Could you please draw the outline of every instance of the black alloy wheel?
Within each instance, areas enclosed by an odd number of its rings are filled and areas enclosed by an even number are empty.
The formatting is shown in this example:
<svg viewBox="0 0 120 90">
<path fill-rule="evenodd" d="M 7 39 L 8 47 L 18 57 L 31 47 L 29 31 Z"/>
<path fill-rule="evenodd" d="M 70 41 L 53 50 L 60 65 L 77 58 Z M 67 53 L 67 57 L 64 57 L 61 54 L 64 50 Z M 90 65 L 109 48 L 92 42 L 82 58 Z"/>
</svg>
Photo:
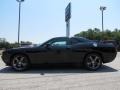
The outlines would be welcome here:
<svg viewBox="0 0 120 90">
<path fill-rule="evenodd" d="M 13 69 L 17 71 L 23 71 L 28 69 L 30 65 L 28 58 L 26 56 L 18 54 L 19 55 L 15 55 L 12 60 L 11 64 Z"/>
<path fill-rule="evenodd" d="M 85 68 L 87 68 L 89 70 L 94 71 L 98 69 L 102 66 L 102 59 L 100 55 L 93 53 L 94 54 L 90 54 L 86 56 L 84 63 Z"/>
</svg>

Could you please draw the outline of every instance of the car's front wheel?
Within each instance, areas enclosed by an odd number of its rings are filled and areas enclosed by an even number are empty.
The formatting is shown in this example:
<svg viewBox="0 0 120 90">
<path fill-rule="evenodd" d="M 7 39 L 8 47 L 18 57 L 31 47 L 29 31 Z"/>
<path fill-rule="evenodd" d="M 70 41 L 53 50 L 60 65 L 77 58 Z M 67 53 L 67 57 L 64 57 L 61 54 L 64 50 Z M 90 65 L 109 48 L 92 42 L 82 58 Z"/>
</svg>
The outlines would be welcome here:
<svg viewBox="0 0 120 90">
<path fill-rule="evenodd" d="M 28 58 L 24 55 L 19 54 L 15 55 L 12 59 L 11 64 L 13 69 L 17 71 L 23 71 L 29 68 L 30 64 Z"/>
<path fill-rule="evenodd" d="M 85 59 L 84 64 L 85 68 L 87 68 L 89 70 L 94 71 L 98 69 L 102 66 L 102 59 L 100 55 L 93 53 L 88 55 L 87 55 Z"/>
</svg>

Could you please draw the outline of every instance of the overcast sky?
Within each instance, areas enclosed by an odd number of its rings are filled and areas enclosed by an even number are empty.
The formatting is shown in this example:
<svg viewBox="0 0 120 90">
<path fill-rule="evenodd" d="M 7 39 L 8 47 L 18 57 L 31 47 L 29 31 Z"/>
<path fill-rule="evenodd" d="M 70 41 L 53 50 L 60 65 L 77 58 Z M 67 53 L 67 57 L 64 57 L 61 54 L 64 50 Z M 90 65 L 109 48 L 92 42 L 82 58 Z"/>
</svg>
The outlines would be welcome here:
<svg viewBox="0 0 120 90">
<path fill-rule="evenodd" d="M 34 43 L 41 43 L 53 37 L 64 36 L 66 35 L 66 26 L 64 18 L 65 16 L 65 8 L 70 1 L 70 0 L 24 0 L 26 1 L 22 3 L 21 20 L 21 25 L 20 40 L 23 41 L 30 41 Z M 120 0 L 71 0 L 72 6 L 72 10 L 71 27 L 71 36 L 81 31 L 86 30 L 90 28 L 100 28 L 101 30 L 101 12 L 99 9 L 100 6 L 106 6 L 107 8 L 104 13 L 104 19 L 105 29 L 109 29 L 113 30 L 115 28 L 119 28 L 120 30 Z M 0 0 L 0 38 L 6 38 L 8 42 L 13 42 L 17 41 L 17 35 L 18 15 L 18 3 L 15 1 L 17 0 Z"/>
</svg>

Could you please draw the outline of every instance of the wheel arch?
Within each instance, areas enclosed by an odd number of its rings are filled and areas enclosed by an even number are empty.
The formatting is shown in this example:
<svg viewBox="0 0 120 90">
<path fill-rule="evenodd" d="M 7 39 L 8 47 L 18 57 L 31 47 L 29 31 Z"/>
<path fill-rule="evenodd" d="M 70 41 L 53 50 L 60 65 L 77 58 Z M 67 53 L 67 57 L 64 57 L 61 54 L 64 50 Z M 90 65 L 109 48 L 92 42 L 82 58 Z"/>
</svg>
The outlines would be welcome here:
<svg viewBox="0 0 120 90">
<path fill-rule="evenodd" d="M 11 63 L 11 62 L 14 56 L 17 55 L 22 55 L 26 56 L 30 64 L 31 62 L 31 61 L 28 55 L 24 53 L 20 52 L 16 53 L 15 53 L 10 56 L 10 65 Z"/>
<path fill-rule="evenodd" d="M 104 63 L 104 58 L 102 54 L 102 53 L 95 51 L 91 51 L 93 52 L 89 52 L 84 55 L 83 62 L 84 63 L 85 58 L 90 54 L 96 54 L 100 55 L 101 59 L 102 59 L 102 63 Z"/>
</svg>

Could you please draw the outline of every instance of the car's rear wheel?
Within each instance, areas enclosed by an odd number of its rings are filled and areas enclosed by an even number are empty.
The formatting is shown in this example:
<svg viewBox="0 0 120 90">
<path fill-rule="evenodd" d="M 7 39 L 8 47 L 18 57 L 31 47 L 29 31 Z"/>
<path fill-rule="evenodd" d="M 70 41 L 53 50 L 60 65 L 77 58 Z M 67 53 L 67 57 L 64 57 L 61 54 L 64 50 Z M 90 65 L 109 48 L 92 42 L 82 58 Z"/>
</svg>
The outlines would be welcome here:
<svg viewBox="0 0 120 90">
<path fill-rule="evenodd" d="M 28 69 L 30 65 L 28 58 L 24 55 L 19 54 L 15 55 L 12 59 L 11 64 L 13 69 L 17 71 L 23 71 Z"/>
<path fill-rule="evenodd" d="M 94 71 L 98 69 L 102 66 L 102 57 L 100 55 L 93 53 L 88 55 L 87 55 L 85 59 L 84 64 L 85 68 L 89 70 Z"/>
</svg>

